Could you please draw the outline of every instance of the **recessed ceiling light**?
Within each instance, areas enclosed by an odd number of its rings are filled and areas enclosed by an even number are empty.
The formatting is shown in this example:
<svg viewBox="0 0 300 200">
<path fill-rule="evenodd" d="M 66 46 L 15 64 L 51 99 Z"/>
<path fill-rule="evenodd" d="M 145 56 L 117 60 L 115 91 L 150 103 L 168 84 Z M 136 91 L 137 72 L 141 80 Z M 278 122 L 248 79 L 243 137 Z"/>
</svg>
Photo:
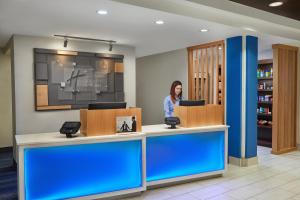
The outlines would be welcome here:
<svg viewBox="0 0 300 200">
<path fill-rule="evenodd" d="M 277 7 L 283 5 L 283 2 L 279 1 L 275 1 L 277 2 L 273 2 L 269 4 L 269 7 Z"/>
<path fill-rule="evenodd" d="M 165 24 L 164 23 L 164 21 L 162 20 L 158 20 L 154 22 L 159 25 Z"/>
<path fill-rule="evenodd" d="M 208 29 L 202 29 L 199 31 L 204 32 L 208 32 Z"/>
<path fill-rule="evenodd" d="M 248 31 L 255 32 L 257 32 L 255 29 L 248 27 L 243 28 Z"/>
<path fill-rule="evenodd" d="M 108 14 L 107 10 L 99 10 L 96 12 L 100 15 L 107 15 Z"/>
</svg>

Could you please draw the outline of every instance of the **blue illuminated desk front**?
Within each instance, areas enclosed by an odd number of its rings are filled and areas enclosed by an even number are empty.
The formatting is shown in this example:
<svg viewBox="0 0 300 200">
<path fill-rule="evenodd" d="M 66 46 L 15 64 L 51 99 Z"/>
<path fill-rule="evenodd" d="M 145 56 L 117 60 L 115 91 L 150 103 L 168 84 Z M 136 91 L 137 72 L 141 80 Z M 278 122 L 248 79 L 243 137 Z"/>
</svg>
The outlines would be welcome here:
<svg viewBox="0 0 300 200">
<path fill-rule="evenodd" d="M 167 129 L 162 125 L 143 126 L 143 133 L 136 133 L 128 135 L 121 135 L 86 137 L 81 136 L 76 138 L 67 139 L 57 133 L 50 133 L 23 135 L 17 135 L 19 180 L 19 199 L 61 199 L 74 198 L 95 199 L 140 192 L 146 190 L 146 186 L 156 185 L 223 173 L 226 169 L 227 163 L 227 126 L 220 126 L 189 128 L 182 128 L 174 130 Z"/>
<path fill-rule="evenodd" d="M 227 127 L 223 126 L 203 127 L 171 130 L 167 129 L 161 132 L 155 125 L 151 126 L 148 126 L 146 131 L 147 135 L 146 142 L 146 164 L 147 186 L 156 185 L 179 181 L 212 175 L 223 174 L 227 167 Z"/>
<path fill-rule="evenodd" d="M 145 137 L 140 132 L 139 134 L 116 136 L 80 137 L 67 140 L 56 133 L 45 133 L 43 139 L 41 135 L 35 134 L 27 135 L 27 137 L 36 137 L 37 144 L 18 145 L 19 157 L 19 195 L 20 199 L 47 199 L 52 200 L 56 199 L 81 198 L 85 198 L 94 199 L 143 191 L 146 189 L 145 174 L 145 165 L 143 162 L 143 155 L 145 151 Z M 26 136 L 17 137 L 17 142 L 22 140 L 26 142 Z M 47 140 L 56 140 L 49 143 Z"/>
</svg>

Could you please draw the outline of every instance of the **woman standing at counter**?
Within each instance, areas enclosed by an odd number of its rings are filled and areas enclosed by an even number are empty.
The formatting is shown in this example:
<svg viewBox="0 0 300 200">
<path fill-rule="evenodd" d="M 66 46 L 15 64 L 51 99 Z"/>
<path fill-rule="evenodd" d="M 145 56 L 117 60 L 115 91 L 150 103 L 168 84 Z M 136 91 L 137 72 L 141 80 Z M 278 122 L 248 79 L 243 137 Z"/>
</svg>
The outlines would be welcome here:
<svg viewBox="0 0 300 200">
<path fill-rule="evenodd" d="M 174 112 L 174 105 L 179 105 L 179 101 L 183 99 L 182 94 L 182 83 L 179 81 L 177 80 L 172 83 L 170 91 L 170 95 L 167 96 L 164 101 L 164 107 L 165 117 L 172 117 Z"/>
</svg>

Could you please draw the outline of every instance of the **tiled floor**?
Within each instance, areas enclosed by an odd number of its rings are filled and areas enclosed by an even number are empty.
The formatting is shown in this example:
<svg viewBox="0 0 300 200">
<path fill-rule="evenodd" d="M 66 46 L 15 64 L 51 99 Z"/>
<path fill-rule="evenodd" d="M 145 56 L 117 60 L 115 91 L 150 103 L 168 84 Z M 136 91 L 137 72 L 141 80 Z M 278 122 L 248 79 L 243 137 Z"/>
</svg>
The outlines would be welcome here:
<svg viewBox="0 0 300 200">
<path fill-rule="evenodd" d="M 300 200 L 300 151 L 290 153 L 278 156 L 270 154 L 270 148 L 260 147 L 258 149 L 258 154 L 259 164 L 255 166 L 241 168 L 233 165 L 229 165 L 227 173 L 223 177 L 200 181 L 169 187 L 152 190 L 144 192 L 142 195 L 132 198 L 128 198 L 125 200 L 164 200 L 200 200 L 204 199 L 217 200 L 237 200 L 241 199 L 258 200 L 282 200 L 286 199 L 295 200 Z"/>
</svg>

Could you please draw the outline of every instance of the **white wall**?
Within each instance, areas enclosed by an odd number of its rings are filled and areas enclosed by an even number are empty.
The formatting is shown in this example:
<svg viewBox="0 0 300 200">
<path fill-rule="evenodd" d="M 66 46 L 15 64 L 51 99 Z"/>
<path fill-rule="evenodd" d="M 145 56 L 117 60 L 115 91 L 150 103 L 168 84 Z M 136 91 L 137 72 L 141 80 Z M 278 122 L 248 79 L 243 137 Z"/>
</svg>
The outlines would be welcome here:
<svg viewBox="0 0 300 200">
<path fill-rule="evenodd" d="M 4 147 L 8 147 L 12 146 L 13 137 L 12 132 L 12 109 L 11 88 L 11 68 L 10 59 L 11 59 L 9 55 L 4 55 L 0 50 L 0 92 L 1 90 L 0 99 L 0 148 Z"/>
<path fill-rule="evenodd" d="M 15 99 L 15 129 L 16 134 L 38 133 L 43 132 L 57 132 L 64 121 L 73 121 L 71 120 L 79 121 L 79 110 L 63 111 L 51 111 L 39 112 L 35 111 L 34 97 L 34 85 L 33 48 L 59 49 L 90 52 L 120 54 L 124 55 L 124 82 L 125 100 L 128 106 L 135 106 L 136 102 L 136 85 L 135 78 L 136 74 L 135 57 L 135 47 L 114 45 L 113 52 L 108 52 L 108 45 L 106 44 L 96 42 L 70 41 L 67 48 L 63 48 L 63 40 L 55 38 L 36 37 L 28 36 L 15 35 L 13 39 L 14 47 L 14 67 Z"/>
<path fill-rule="evenodd" d="M 164 119 L 163 102 L 165 97 L 169 94 L 171 85 L 174 80 L 180 80 L 183 84 L 183 95 L 187 100 L 188 96 L 188 70 L 187 49 L 180 49 L 174 51 L 148 56 L 142 57 L 137 59 L 137 106 L 142 108 L 143 112 L 142 118 L 144 125 L 155 124 L 159 124 L 164 123 Z"/>
<path fill-rule="evenodd" d="M 260 51 L 258 55 L 258 60 L 273 59 L 273 51 L 271 46 L 270 45 L 270 49 L 265 49 L 264 51 Z"/>
</svg>

